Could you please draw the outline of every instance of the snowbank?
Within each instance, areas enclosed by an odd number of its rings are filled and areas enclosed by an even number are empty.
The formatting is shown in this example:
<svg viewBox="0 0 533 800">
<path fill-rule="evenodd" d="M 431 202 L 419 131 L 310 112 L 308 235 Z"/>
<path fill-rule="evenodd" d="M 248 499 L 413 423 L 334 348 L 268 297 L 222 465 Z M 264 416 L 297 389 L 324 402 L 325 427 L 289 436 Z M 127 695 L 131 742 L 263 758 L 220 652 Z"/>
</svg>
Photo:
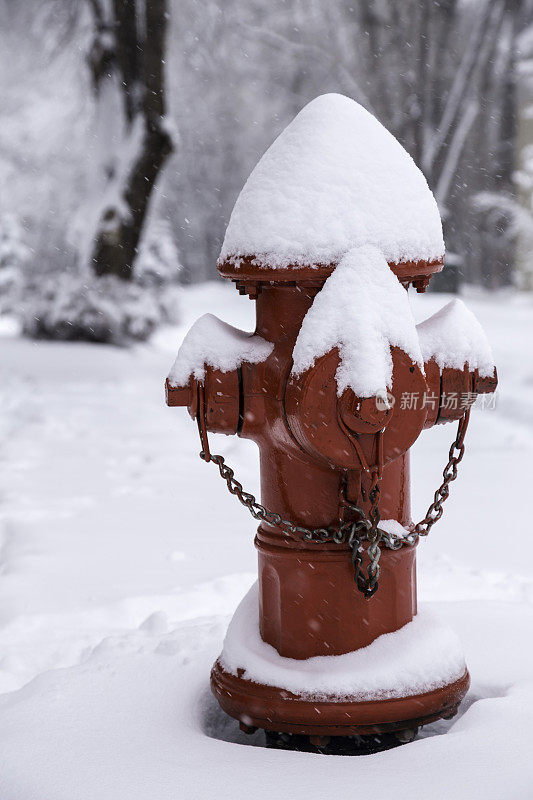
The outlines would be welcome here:
<svg viewBox="0 0 533 800">
<path fill-rule="evenodd" d="M 236 369 L 244 362 L 257 363 L 265 360 L 272 352 L 273 344 L 256 335 L 243 332 L 224 322 L 212 314 L 205 314 L 195 322 L 185 337 L 168 377 L 171 386 L 179 386 L 186 385 L 192 373 L 197 380 L 203 379 L 205 372 L 205 364 L 225 372 Z"/>
<path fill-rule="evenodd" d="M 526 518 L 533 450 L 531 368 L 523 347 L 531 338 L 532 300 L 526 293 L 473 294 L 468 301 L 488 332 L 503 379 L 496 409 L 473 409 L 462 472 L 441 523 L 418 553 L 419 595 L 460 634 L 473 684 L 456 718 L 425 726 L 411 745 L 358 759 L 266 750 L 262 732 L 246 737 L 220 710 L 209 692 L 209 671 L 220 650 L 230 614 L 257 574 L 252 525 L 245 509 L 228 496 L 225 484 L 198 459 L 197 432 L 186 412 L 165 407 L 160 381 L 189 325 L 206 310 L 217 310 L 244 330 L 253 330 L 253 303 L 244 302 L 231 285 L 219 281 L 183 288 L 181 326 L 159 329 L 149 344 L 130 349 L 21 340 L 7 330 L 2 338 L 0 363 L 2 500 L 0 506 L 0 689 L 25 687 L 0 698 L 0 800 L 233 800 L 242 797 L 270 800 L 273 795 L 299 800 L 352 797 L 356 785 L 359 796 L 416 800 L 522 800 L 531 797 L 533 708 L 533 565 L 519 546 L 502 553 L 502 540 L 517 534 L 513 515 L 496 518 L 492 504 L 471 499 L 485 497 L 497 474 L 500 495 L 517 498 L 519 516 Z M 453 432 L 449 426 L 437 426 L 418 440 L 411 464 L 415 519 L 425 512 Z M 252 441 L 231 437 L 231 461 L 246 487 L 258 494 L 257 448 Z M 441 296 L 430 293 L 410 298 L 420 321 L 443 305 Z M 168 632 L 163 632 L 155 614 L 168 616 Z"/>
<path fill-rule="evenodd" d="M 478 369 L 481 377 L 493 376 L 495 365 L 492 350 L 484 330 L 474 315 L 460 299 L 454 299 L 437 312 L 417 326 L 421 350 L 424 361 L 435 360 L 441 370 L 446 367 L 462 369 L 467 363 L 471 370 Z"/>
<path fill-rule="evenodd" d="M 222 247 L 219 263 L 228 260 L 238 264 L 239 257 L 253 256 L 265 267 L 284 268 L 292 264 L 334 264 L 351 248 L 369 244 L 379 247 L 388 262 L 440 259 L 444 253 L 441 222 L 437 205 L 422 173 L 398 141 L 374 117 L 355 101 L 338 94 L 326 94 L 310 102 L 276 139 L 253 170 L 235 204 Z"/>
<path fill-rule="evenodd" d="M 382 635 L 365 648 L 341 655 L 319 656 L 304 660 L 298 660 L 280 656 L 276 649 L 262 640 L 259 631 L 257 583 L 253 585 L 237 609 L 229 626 L 220 660 L 223 667 L 232 674 L 237 675 L 240 668 L 245 670 L 243 677 L 252 681 L 286 689 L 310 699 L 329 697 L 348 697 L 363 700 L 382 699 L 416 695 L 441 687 L 461 678 L 466 668 L 461 645 L 455 633 L 428 611 L 422 609 L 412 621 L 396 632 Z"/>
<path fill-rule="evenodd" d="M 48 671 L 18 692 L 0 698 L 0 745 L 2 752 L 0 796 L 4 800 L 175 800 L 181 798 L 232 800 L 247 796 L 268 800 L 274 795 L 302 800 L 353 796 L 355 775 L 358 795 L 379 798 L 403 797 L 413 800 L 470 800 L 478 796 L 488 800 L 522 800 L 529 797 L 533 778 L 533 761 L 530 756 L 533 715 L 533 652 L 524 633 L 533 623 L 531 608 L 522 604 L 485 602 L 441 603 L 439 608 L 461 632 L 473 681 L 471 689 L 456 718 L 424 727 L 418 739 L 406 746 L 371 756 L 351 758 L 268 750 L 262 747 L 262 733 L 249 737 L 239 733 L 238 724 L 222 713 L 209 693 L 208 672 L 219 651 L 225 618 L 211 617 L 183 623 L 167 634 L 136 631 L 107 639 L 74 668 Z M 520 658 L 511 657 L 521 641 Z"/>
<path fill-rule="evenodd" d="M 423 360 L 407 293 L 389 267 L 383 254 L 372 245 L 351 249 L 343 258 L 315 298 L 303 321 L 293 352 L 293 374 L 300 375 L 312 366 L 318 358 L 335 347 L 339 348 L 340 363 L 336 374 L 337 390 L 339 397 L 348 386 L 360 397 L 383 395 L 391 388 L 393 367 L 390 346 L 397 346 L 406 352 L 414 362 L 423 367 Z"/>
</svg>

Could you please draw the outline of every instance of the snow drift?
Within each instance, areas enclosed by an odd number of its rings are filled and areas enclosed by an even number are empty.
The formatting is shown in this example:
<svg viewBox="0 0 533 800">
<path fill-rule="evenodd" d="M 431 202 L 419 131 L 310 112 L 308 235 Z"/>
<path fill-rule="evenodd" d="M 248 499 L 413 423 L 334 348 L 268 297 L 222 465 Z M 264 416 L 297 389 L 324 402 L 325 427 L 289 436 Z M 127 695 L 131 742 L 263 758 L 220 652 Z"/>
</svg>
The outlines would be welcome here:
<svg viewBox="0 0 533 800">
<path fill-rule="evenodd" d="M 243 677 L 252 681 L 286 689 L 304 697 L 316 700 L 329 697 L 358 699 L 362 701 L 400 697 L 424 693 L 443 686 L 461 678 L 466 669 L 462 648 L 457 635 L 428 611 L 423 610 L 409 623 L 397 631 L 380 636 L 367 647 L 343 655 L 319 656 L 303 660 L 282 657 L 274 647 L 263 641 L 259 631 L 258 608 L 258 587 L 255 583 L 237 609 L 229 625 L 220 659 L 222 666 L 229 672 L 237 676 L 239 668 L 245 670 Z"/>
</svg>

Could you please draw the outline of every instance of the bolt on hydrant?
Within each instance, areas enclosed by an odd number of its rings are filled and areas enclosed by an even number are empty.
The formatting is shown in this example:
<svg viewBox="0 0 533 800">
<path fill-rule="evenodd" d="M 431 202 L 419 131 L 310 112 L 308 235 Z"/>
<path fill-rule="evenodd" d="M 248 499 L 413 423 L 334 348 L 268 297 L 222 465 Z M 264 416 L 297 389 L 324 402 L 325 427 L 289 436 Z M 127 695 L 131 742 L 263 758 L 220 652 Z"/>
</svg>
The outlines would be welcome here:
<svg viewBox="0 0 533 800">
<path fill-rule="evenodd" d="M 327 750 L 340 737 L 355 737 L 361 744 L 373 737 L 374 749 L 412 740 L 419 725 L 454 715 L 470 683 L 459 640 L 449 628 L 423 608 L 417 613 L 415 561 L 417 544 L 440 518 L 463 455 L 471 405 L 479 394 L 495 391 L 497 380 L 491 350 L 478 322 L 458 299 L 417 326 L 412 315 L 407 288 L 424 291 L 432 275 L 444 267 L 444 247 L 439 211 L 422 173 L 394 137 L 357 103 L 339 95 L 324 95 L 307 105 L 261 158 L 235 204 L 218 264 L 219 273 L 256 302 L 256 333 L 246 334 L 207 314 L 187 334 L 166 384 L 168 405 L 186 406 L 198 425 L 204 462 L 214 462 L 227 486 L 257 521 L 258 581 L 237 609 L 211 676 L 211 687 L 221 707 L 248 732 L 264 728 L 270 741 L 283 747 L 306 736 L 307 747 Z M 443 455 L 444 476 L 424 519 L 413 524 L 410 505 L 409 450 L 424 429 L 448 421 L 458 425 L 451 449 Z M 246 491 L 222 456 L 211 453 L 207 432 L 234 434 L 256 441 L 260 451 L 261 501 Z"/>
</svg>

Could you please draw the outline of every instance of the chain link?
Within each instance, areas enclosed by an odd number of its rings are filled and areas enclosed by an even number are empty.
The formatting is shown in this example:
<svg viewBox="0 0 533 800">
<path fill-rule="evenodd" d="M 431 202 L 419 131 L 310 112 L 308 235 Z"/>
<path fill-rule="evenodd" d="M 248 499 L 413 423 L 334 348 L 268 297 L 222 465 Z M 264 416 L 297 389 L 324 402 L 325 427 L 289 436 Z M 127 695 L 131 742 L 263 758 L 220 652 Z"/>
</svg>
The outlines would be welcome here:
<svg viewBox="0 0 533 800">
<path fill-rule="evenodd" d="M 220 474 L 226 483 L 229 492 L 236 497 L 255 519 L 279 529 L 287 536 L 317 544 L 333 543 L 338 545 L 348 544 L 351 550 L 351 560 L 354 567 L 354 576 L 358 589 L 367 597 L 371 597 L 378 588 L 380 550 L 379 543 L 383 532 L 377 527 L 379 523 L 379 512 L 377 506 L 379 499 L 379 489 L 376 485 L 373 492 L 373 522 L 367 517 L 361 508 L 345 500 L 343 504 L 351 513 L 358 515 L 358 519 L 332 526 L 312 528 L 297 525 L 289 520 L 283 519 L 280 514 L 269 510 L 259 503 L 253 495 L 245 491 L 242 485 L 235 477 L 234 470 L 226 464 L 223 456 L 207 453 L 203 449 L 199 456 L 207 462 L 211 461 L 217 465 Z M 367 550 L 369 560 L 366 577 L 363 570 L 364 550 L 363 541 L 370 541 Z"/>
<path fill-rule="evenodd" d="M 279 529 L 287 536 L 317 544 L 347 544 L 350 548 L 356 586 L 368 600 L 377 591 L 380 571 L 381 542 L 390 549 L 397 550 L 404 546 L 414 546 L 420 537 L 428 535 L 432 527 L 443 515 L 443 504 L 450 494 L 449 485 L 457 478 L 459 464 L 465 452 L 464 440 L 470 416 L 469 408 L 460 419 L 456 438 L 450 448 L 448 462 L 443 472 L 443 481 L 437 490 L 425 516 L 408 534 L 400 535 L 386 531 L 379 527 L 380 519 L 379 507 L 381 474 L 379 467 L 371 470 L 371 482 L 369 491 L 370 509 L 367 517 L 363 509 L 343 498 L 342 504 L 356 519 L 325 527 L 309 528 L 298 525 L 261 505 L 251 493 L 245 491 L 241 483 L 237 480 L 233 469 L 226 464 L 224 457 L 210 452 L 205 419 L 205 398 L 203 384 L 199 384 L 197 419 L 202 447 L 199 457 L 207 463 L 212 462 L 216 464 L 229 492 L 236 497 L 255 519 Z M 363 542 L 369 542 L 366 551 L 368 562 L 365 576 L 364 567 L 365 548 Z"/>
<path fill-rule="evenodd" d="M 456 438 L 452 444 L 449 451 L 449 460 L 443 472 L 443 476 L 444 480 L 435 493 L 433 502 L 430 505 L 424 518 L 414 527 L 413 534 L 420 536 L 427 536 L 435 523 L 442 517 L 443 511 L 443 504 L 450 494 L 450 483 L 457 478 L 458 470 L 458 465 L 464 456 L 465 448 L 464 440 L 470 416 L 470 408 L 468 408 L 460 419 Z"/>
</svg>

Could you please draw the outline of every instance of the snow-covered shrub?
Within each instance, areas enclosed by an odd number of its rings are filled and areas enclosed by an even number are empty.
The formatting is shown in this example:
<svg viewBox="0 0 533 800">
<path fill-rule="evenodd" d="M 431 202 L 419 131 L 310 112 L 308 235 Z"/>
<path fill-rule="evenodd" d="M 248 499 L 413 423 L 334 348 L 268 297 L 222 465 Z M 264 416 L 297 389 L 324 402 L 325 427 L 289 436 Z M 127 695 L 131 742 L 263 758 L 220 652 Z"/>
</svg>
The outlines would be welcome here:
<svg viewBox="0 0 533 800">
<path fill-rule="evenodd" d="M 113 276 L 98 278 L 90 274 L 54 276 L 45 281 L 39 294 L 35 294 L 25 305 L 23 312 L 23 330 L 25 334 L 34 338 L 44 338 L 60 340 L 79 340 L 123 344 L 133 340 L 140 341 L 147 339 L 162 319 L 158 303 L 151 292 L 134 283 L 125 282 Z"/>
<path fill-rule="evenodd" d="M 13 311 L 16 304 L 20 299 L 24 278 L 24 267 L 30 255 L 30 250 L 24 241 L 25 236 L 23 227 L 18 218 L 12 214 L 5 214 L 0 217 L 0 313 L 9 313 Z"/>
<path fill-rule="evenodd" d="M 30 284 L 26 281 L 25 296 L 19 305 L 24 334 L 34 338 L 120 343 L 146 340 L 158 325 L 165 322 L 176 322 L 179 305 L 178 277 L 181 269 L 178 251 L 174 243 L 170 226 L 166 221 L 157 220 L 150 224 L 141 242 L 131 281 L 124 281 L 112 276 L 96 277 L 91 270 L 67 272 L 57 270 L 43 277 L 35 273 Z"/>
<path fill-rule="evenodd" d="M 170 224 L 167 220 L 158 220 L 149 226 L 147 231 L 141 242 L 139 255 L 135 264 L 134 275 L 135 282 L 142 286 L 161 287 L 177 284 L 181 268 L 179 252 L 173 237 Z"/>
<path fill-rule="evenodd" d="M 124 281 L 112 276 L 96 277 L 89 269 L 80 273 L 56 272 L 43 278 L 35 275 L 31 286 L 26 286 L 25 298 L 20 307 L 24 333 L 30 337 L 63 340 L 76 340 L 124 344 L 130 341 L 145 341 L 158 325 L 165 322 L 176 322 L 179 305 L 178 277 L 181 268 L 178 251 L 174 243 L 170 226 L 166 221 L 158 220 L 151 224 L 141 241 L 132 281 Z"/>
<path fill-rule="evenodd" d="M 135 264 L 133 281 L 151 294 L 154 300 L 158 305 L 162 322 L 174 323 L 178 322 L 179 314 L 179 295 L 178 280 L 182 268 L 178 249 L 173 236 L 170 224 L 165 220 L 157 220 L 148 226 L 148 230 L 141 241 L 140 252 Z"/>
</svg>

